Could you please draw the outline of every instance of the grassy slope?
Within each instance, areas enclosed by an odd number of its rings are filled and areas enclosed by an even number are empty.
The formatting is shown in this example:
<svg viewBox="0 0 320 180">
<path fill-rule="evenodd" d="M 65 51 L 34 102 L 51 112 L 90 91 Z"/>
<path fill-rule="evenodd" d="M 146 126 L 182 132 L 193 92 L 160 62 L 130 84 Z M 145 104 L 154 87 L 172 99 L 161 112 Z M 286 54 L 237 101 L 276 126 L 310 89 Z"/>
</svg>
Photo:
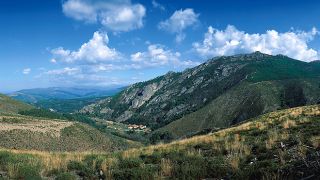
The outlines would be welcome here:
<svg viewBox="0 0 320 180">
<path fill-rule="evenodd" d="M 18 113 L 19 111 L 28 110 L 33 108 L 33 106 L 27 104 L 14 100 L 11 98 L 7 96 L 0 94 L 0 113 Z"/>
<path fill-rule="evenodd" d="M 288 83 L 288 80 L 283 81 L 265 81 L 254 83 L 248 83 L 246 82 L 239 85 L 228 91 L 197 111 L 187 115 L 180 119 L 171 123 L 155 132 L 163 132 L 168 131 L 172 133 L 176 138 L 188 136 L 195 134 L 206 129 L 214 129 L 227 127 L 231 125 L 256 116 L 283 108 L 281 105 L 280 95 L 285 87 L 285 83 Z M 299 79 L 291 81 L 298 81 L 300 86 L 302 87 L 307 100 L 307 104 L 316 104 L 320 100 L 315 98 L 320 96 L 319 79 Z"/>
<path fill-rule="evenodd" d="M 0 131 L 0 148 L 17 149 L 39 150 L 44 151 L 89 151 L 108 152 L 118 150 L 122 150 L 131 147 L 136 147 L 140 144 L 121 138 L 119 138 L 110 134 L 105 134 L 90 126 L 80 123 L 75 123 L 59 120 L 16 115 L 4 115 L 0 117 L 0 127 L 7 126 L 15 126 L 15 128 L 9 131 L 2 129 Z M 53 127 L 60 126 L 65 123 L 69 123 L 73 125 L 61 128 L 57 136 Z M 31 126 L 32 129 L 36 129 L 40 123 L 43 123 L 39 130 L 33 131 L 24 128 Z M 59 123 L 55 125 L 52 123 L 58 123 Z"/>
<path fill-rule="evenodd" d="M 108 179 L 154 179 L 158 178 L 171 179 L 202 179 L 206 178 L 231 179 L 300 179 L 305 177 L 314 178 L 319 177 L 320 173 L 319 157 L 320 149 L 320 106 L 306 106 L 269 113 L 236 126 L 209 134 L 179 141 L 168 144 L 164 144 L 129 150 L 115 154 L 103 154 L 71 153 L 55 154 L 42 152 L 10 151 L 0 151 L 0 169 L 8 173 L 11 178 L 28 177 L 40 177 L 40 171 L 42 176 L 59 177 L 76 177 L 80 175 L 89 178 L 94 178 L 96 170 L 101 169 Z M 20 162 L 13 170 L 9 165 L 19 160 Z M 30 169 L 26 173 L 25 169 Z"/>
</svg>

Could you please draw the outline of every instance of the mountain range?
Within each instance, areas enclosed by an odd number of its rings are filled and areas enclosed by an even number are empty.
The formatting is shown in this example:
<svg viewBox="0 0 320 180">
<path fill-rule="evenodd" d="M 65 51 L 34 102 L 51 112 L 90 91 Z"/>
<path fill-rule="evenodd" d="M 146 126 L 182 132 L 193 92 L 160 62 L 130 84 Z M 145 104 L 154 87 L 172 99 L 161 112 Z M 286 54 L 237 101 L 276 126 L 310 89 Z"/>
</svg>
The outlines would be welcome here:
<svg viewBox="0 0 320 180">
<path fill-rule="evenodd" d="M 97 101 L 105 97 L 112 96 L 121 91 L 125 87 L 114 86 L 116 87 L 101 88 L 103 87 L 55 87 L 45 88 L 27 89 L 14 92 L 6 94 L 14 99 L 28 103 L 33 105 L 37 107 L 48 109 L 55 111 L 66 113 L 72 113 L 79 110 L 84 106 L 88 105 Z"/>
</svg>

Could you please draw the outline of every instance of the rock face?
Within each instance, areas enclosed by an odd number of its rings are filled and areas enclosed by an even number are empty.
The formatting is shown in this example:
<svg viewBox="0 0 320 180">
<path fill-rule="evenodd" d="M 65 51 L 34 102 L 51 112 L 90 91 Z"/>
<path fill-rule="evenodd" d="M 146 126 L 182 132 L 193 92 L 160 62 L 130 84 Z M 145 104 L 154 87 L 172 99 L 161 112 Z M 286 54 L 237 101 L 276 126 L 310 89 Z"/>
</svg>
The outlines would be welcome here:
<svg viewBox="0 0 320 180">
<path fill-rule="evenodd" d="M 111 120 L 118 121 L 124 121 L 135 124 L 144 124 L 150 126 L 155 129 L 166 125 L 186 115 L 198 110 L 229 90 L 245 82 L 254 83 L 264 81 L 300 77 L 309 75 L 313 77 L 318 76 L 320 71 L 314 70 L 312 64 L 294 60 L 284 56 L 272 56 L 256 52 L 256 53 L 232 56 L 223 56 L 212 59 L 198 66 L 179 73 L 170 72 L 163 76 L 144 82 L 134 84 L 115 96 L 98 102 L 83 108 L 81 112 Z M 290 68 L 285 69 L 283 66 L 287 66 L 291 63 Z"/>
</svg>

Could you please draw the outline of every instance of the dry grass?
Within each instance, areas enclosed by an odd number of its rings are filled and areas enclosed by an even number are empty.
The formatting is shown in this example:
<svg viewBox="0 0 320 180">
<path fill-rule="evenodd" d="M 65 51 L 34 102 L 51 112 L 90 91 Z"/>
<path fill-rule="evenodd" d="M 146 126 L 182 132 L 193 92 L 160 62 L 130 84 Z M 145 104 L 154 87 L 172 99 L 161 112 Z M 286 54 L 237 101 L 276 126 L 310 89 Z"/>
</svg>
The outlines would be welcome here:
<svg viewBox="0 0 320 180">
<path fill-rule="evenodd" d="M 168 159 L 163 159 L 165 158 L 161 159 L 161 163 L 160 166 L 161 170 L 160 175 L 162 177 L 167 177 L 172 175 L 172 171 L 173 163 Z"/>
<path fill-rule="evenodd" d="M 26 131 L 37 132 L 45 134 L 49 134 L 54 137 L 60 137 L 61 131 L 63 129 L 71 126 L 75 124 L 74 122 L 59 120 L 51 120 L 40 118 L 29 117 L 18 115 L 1 115 L 0 118 L 0 131 L 8 131 L 17 130 Z"/>
<path fill-rule="evenodd" d="M 313 136 L 313 138 L 312 136 L 310 140 L 314 148 L 319 148 L 320 146 L 320 136 Z"/>
<path fill-rule="evenodd" d="M 296 122 L 292 120 L 288 119 L 286 120 L 282 123 L 283 128 L 286 129 L 293 127 L 297 126 L 296 125 Z"/>
<path fill-rule="evenodd" d="M 36 158 L 30 158 L 29 164 L 33 165 L 40 161 L 42 165 L 42 174 L 46 174 L 52 170 L 61 170 L 65 171 L 67 170 L 67 166 L 70 161 L 75 161 L 80 162 L 85 159 L 86 156 L 91 155 L 98 155 L 105 156 L 105 158 L 107 158 L 107 154 L 106 153 L 96 152 L 47 152 L 43 151 L 27 150 L 11 150 L 8 152 L 15 154 L 27 154 L 32 155 Z M 9 172 L 12 172 L 14 175 L 16 168 L 17 170 L 16 165 L 11 165 L 13 166 L 9 166 Z M 0 151 L 9 151 L 7 150 L 6 150 L 0 149 Z"/>
</svg>

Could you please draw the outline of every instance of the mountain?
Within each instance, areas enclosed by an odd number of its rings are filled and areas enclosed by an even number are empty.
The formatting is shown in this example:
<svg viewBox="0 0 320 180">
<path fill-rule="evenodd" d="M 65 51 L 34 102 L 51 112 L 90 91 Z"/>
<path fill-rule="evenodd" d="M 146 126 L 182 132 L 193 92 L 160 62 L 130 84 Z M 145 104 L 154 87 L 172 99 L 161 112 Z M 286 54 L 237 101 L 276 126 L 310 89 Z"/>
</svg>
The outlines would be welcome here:
<svg viewBox="0 0 320 180">
<path fill-rule="evenodd" d="M 176 138 L 183 137 L 204 131 L 227 127 L 258 115 L 280 109 L 319 103 L 320 101 L 320 69 L 319 62 L 314 62 L 308 63 L 292 59 L 286 56 L 280 55 L 273 56 L 256 52 L 251 54 L 244 54 L 232 56 L 224 56 L 214 58 L 196 67 L 178 73 L 170 72 L 163 76 L 148 81 L 135 84 L 127 88 L 116 95 L 97 102 L 83 108 L 81 112 L 94 116 L 98 116 L 110 120 L 129 123 L 140 124 L 144 124 L 154 129 L 159 129 L 160 132 L 170 131 Z"/>
<path fill-rule="evenodd" d="M 115 153 L 87 153 L 79 152 L 67 153 L 12 150 L 0 150 L 1 173 L 4 179 L 102 179 L 227 179 L 319 179 L 320 173 L 319 157 L 320 147 L 320 105 L 307 106 L 277 111 L 262 115 L 226 129 L 222 129 L 216 132 L 173 142 L 168 144 L 162 144 L 131 149 Z"/>
<path fill-rule="evenodd" d="M 29 110 L 35 107 L 32 106 L 27 104 L 20 102 L 11 98 L 7 96 L 6 95 L 0 94 L 0 113 L 18 113 L 20 111 Z"/>
<path fill-rule="evenodd" d="M 44 88 L 28 89 L 22 90 L 8 94 L 11 97 L 15 99 L 29 103 L 36 103 L 40 101 L 52 99 L 68 99 L 85 98 L 92 97 L 111 96 L 122 90 L 123 88 L 118 87 L 106 88 L 108 89 L 103 88 L 99 88 L 91 87 L 93 88 L 83 87 L 51 87 L 49 88 Z"/>
</svg>

